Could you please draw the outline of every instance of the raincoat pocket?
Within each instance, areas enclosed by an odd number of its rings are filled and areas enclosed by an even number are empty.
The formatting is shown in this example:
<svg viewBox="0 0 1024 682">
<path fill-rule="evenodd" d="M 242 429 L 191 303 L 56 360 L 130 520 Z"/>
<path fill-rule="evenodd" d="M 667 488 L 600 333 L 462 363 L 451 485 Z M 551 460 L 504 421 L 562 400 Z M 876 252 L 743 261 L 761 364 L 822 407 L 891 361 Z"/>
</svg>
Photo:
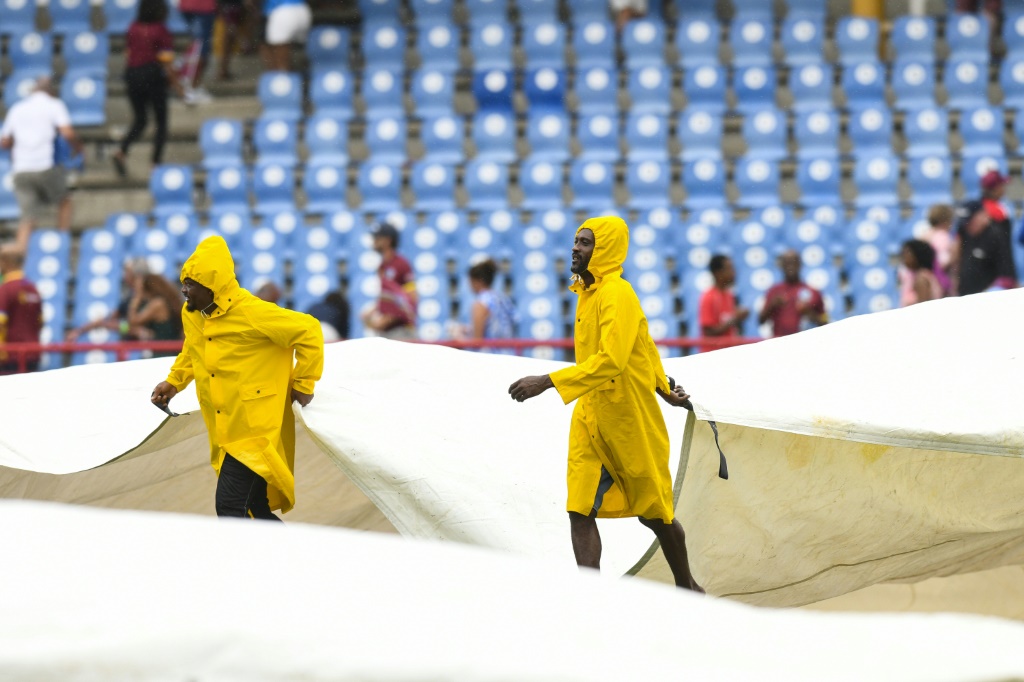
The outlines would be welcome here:
<svg viewBox="0 0 1024 682">
<path fill-rule="evenodd" d="M 241 387 L 239 392 L 249 426 L 253 431 L 258 432 L 273 430 L 280 427 L 280 413 L 275 408 L 276 401 L 271 399 L 279 393 L 276 388 L 265 383 L 251 383 Z"/>
</svg>

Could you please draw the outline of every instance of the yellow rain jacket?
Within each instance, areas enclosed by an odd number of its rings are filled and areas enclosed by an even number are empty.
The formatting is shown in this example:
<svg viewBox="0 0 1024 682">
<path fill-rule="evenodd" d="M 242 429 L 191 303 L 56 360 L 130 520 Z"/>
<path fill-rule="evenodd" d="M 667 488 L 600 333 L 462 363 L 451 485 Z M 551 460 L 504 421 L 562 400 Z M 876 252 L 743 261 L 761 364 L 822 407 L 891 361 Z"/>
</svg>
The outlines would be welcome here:
<svg viewBox="0 0 1024 682">
<path fill-rule="evenodd" d="M 603 498 L 598 517 L 621 517 L 638 516 L 670 522 L 674 517 L 671 475 L 669 471 L 669 438 L 655 389 L 670 390 L 658 351 L 649 334 L 646 317 L 630 284 L 621 277 L 628 249 L 628 229 L 624 221 L 614 216 L 588 219 L 578 230 L 591 229 L 596 243 L 588 269 L 596 281 L 587 289 L 578 277 L 569 289 L 578 295 L 575 328 L 575 365 L 550 374 L 553 384 L 566 404 L 577 399 L 570 430 L 567 510 L 588 516 L 592 511 L 603 465 L 615 482 Z"/>
<path fill-rule="evenodd" d="M 193 379 L 209 437 L 212 465 L 218 475 L 226 453 L 233 456 L 267 481 L 270 510 L 289 511 L 294 505 L 294 418 L 291 406 L 291 387 L 311 395 L 323 369 L 323 342 L 320 324 L 312 316 L 291 311 L 261 300 L 239 286 L 234 271 L 234 263 L 225 241 L 220 237 L 210 237 L 202 241 L 182 267 L 181 280 L 189 278 L 212 290 L 217 308 L 208 316 L 182 308 L 185 343 L 166 380 L 181 392 Z"/>
</svg>

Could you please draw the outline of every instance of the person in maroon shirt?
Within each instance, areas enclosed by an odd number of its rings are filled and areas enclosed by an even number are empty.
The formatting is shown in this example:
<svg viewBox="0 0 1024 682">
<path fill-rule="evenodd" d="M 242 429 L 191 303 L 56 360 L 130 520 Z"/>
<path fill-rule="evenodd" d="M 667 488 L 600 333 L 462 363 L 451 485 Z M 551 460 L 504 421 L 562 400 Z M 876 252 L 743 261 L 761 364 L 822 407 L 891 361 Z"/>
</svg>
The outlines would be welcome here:
<svg viewBox="0 0 1024 682">
<path fill-rule="evenodd" d="M 781 256 L 779 261 L 784 277 L 784 281 L 770 288 L 766 294 L 764 306 L 759 315 L 759 323 L 763 324 L 771 320 L 773 327 L 773 336 L 777 337 L 795 334 L 807 326 L 819 326 L 827 322 L 823 299 L 819 292 L 801 281 L 801 269 L 802 265 L 800 256 L 795 250 L 788 250 Z"/>
<path fill-rule="evenodd" d="M 41 298 L 35 286 L 25 278 L 22 270 L 24 257 L 18 249 L 8 244 L 0 250 L 0 338 L 0 344 L 8 342 L 17 343 L 22 342 L 39 343 L 42 326 L 42 305 Z M 18 356 L 0 352 L 0 375 L 13 374 L 21 370 Z M 37 371 L 39 362 L 39 353 L 26 356 L 24 368 L 28 371 Z"/>
<path fill-rule="evenodd" d="M 710 260 L 709 269 L 715 280 L 714 286 L 705 291 L 700 300 L 699 309 L 699 319 L 702 335 L 706 337 L 723 337 L 730 338 L 739 336 L 739 330 L 749 315 L 749 310 L 744 307 L 737 308 L 734 296 L 731 289 L 735 282 L 736 276 L 735 268 L 731 259 L 724 255 L 716 255 Z"/>
<path fill-rule="evenodd" d="M 161 163 L 167 133 L 168 87 L 173 88 L 180 96 L 182 89 L 171 66 L 174 57 L 172 36 L 165 25 L 168 9 L 165 0 L 141 0 L 136 19 L 130 26 L 125 38 L 126 64 L 125 78 L 127 93 L 133 112 L 133 121 L 119 148 L 111 157 L 119 176 L 125 177 L 126 173 L 126 160 L 130 146 L 140 138 L 148 123 L 147 109 L 152 108 L 156 127 L 153 144 L 152 161 L 154 166 Z"/>
<path fill-rule="evenodd" d="M 392 225 L 383 222 L 377 224 L 372 231 L 374 250 L 378 252 L 382 258 L 378 271 L 381 285 L 381 293 L 376 305 L 363 315 L 363 324 L 380 336 L 396 339 L 409 340 L 417 338 L 416 325 L 416 308 L 418 300 L 412 268 L 408 261 L 397 252 L 399 233 Z"/>
</svg>

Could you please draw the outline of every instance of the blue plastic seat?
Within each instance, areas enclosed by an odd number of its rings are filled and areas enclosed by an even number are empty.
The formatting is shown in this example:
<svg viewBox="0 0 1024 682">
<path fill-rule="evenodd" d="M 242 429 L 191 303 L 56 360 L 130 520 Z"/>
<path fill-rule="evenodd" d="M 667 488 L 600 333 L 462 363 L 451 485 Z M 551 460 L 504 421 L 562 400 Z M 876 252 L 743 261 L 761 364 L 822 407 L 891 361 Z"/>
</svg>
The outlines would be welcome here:
<svg viewBox="0 0 1024 682">
<path fill-rule="evenodd" d="M 512 25 L 503 20 L 495 20 L 471 25 L 469 45 L 474 58 L 474 67 L 478 72 L 495 69 L 502 71 L 510 71 L 513 67 L 512 61 L 514 30 Z"/>
<path fill-rule="evenodd" d="M 405 64 L 405 50 L 407 40 L 405 30 L 397 21 L 376 21 L 363 26 L 362 38 L 362 48 L 365 65 L 369 68 L 380 68 L 403 69 Z"/>
<path fill-rule="evenodd" d="M 310 31 L 306 45 L 306 53 L 312 67 L 330 67 L 342 69 L 347 69 L 349 65 L 349 56 L 351 45 L 351 35 L 349 30 L 333 26 L 317 26 Z"/>
<path fill-rule="evenodd" d="M 701 66 L 685 71 L 683 79 L 683 90 L 686 95 L 688 108 L 695 108 L 720 114 L 726 110 L 726 71 L 723 67 L 707 66 Z"/>
<path fill-rule="evenodd" d="M 614 196 L 615 173 L 614 168 L 611 164 L 597 161 L 577 160 L 570 167 L 569 184 L 573 197 L 571 204 L 573 208 L 590 211 L 602 211 L 615 205 Z"/>
<path fill-rule="evenodd" d="M 252 225 L 250 213 L 247 206 L 244 210 L 237 208 L 221 208 L 217 206 L 211 206 L 209 216 L 209 228 L 214 233 L 223 237 L 227 243 L 230 250 L 235 253 L 241 249 L 244 236 L 252 229 Z"/>
<path fill-rule="evenodd" d="M 169 11 L 166 23 L 168 30 L 172 35 L 177 36 L 185 35 L 189 34 L 189 28 L 185 21 L 182 13 L 176 3 L 169 3 Z"/>
<path fill-rule="evenodd" d="M 302 84 L 298 74 L 288 72 L 272 71 L 261 75 L 258 84 L 258 95 L 264 116 L 286 119 L 292 121 L 298 121 L 302 116 Z"/>
<path fill-rule="evenodd" d="M 399 0 L 358 0 L 359 13 L 364 21 L 398 21 L 400 9 L 400 4 Z"/>
<path fill-rule="evenodd" d="M 744 118 L 742 126 L 742 133 L 747 145 L 746 157 L 775 161 L 788 157 L 787 138 L 787 124 L 785 115 L 779 110 L 774 108 L 766 108 L 748 112 Z"/>
<path fill-rule="evenodd" d="M 610 115 L 618 113 L 618 77 L 616 71 L 602 66 L 592 66 L 577 71 L 575 82 L 575 90 L 579 104 L 579 114 L 585 116 L 601 113 Z"/>
<path fill-rule="evenodd" d="M 892 79 L 891 86 L 896 98 L 896 107 L 902 109 L 912 109 L 935 106 L 935 98 L 934 93 L 935 79 L 934 68 L 931 62 L 916 60 L 899 60 L 892 66 Z"/>
<path fill-rule="evenodd" d="M 367 68 L 364 72 L 362 83 L 362 93 L 369 114 L 373 116 L 404 116 L 405 110 L 403 96 L 403 86 L 402 79 L 390 68 Z"/>
<path fill-rule="evenodd" d="M 767 68 L 754 66 L 733 70 L 733 89 L 736 99 L 736 108 L 742 112 L 776 106 L 775 96 L 776 90 L 776 71 L 772 68 Z"/>
<path fill-rule="evenodd" d="M 469 229 L 468 220 L 465 212 L 455 209 L 429 212 L 424 216 L 422 224 L 433 229 L 436 233 L 436 251 L 440 257 L 447 258 L 455 255 L 457 237 Z"/>
<path fill-rule="evenodd" d="M 109 40 L 106 34 L 85 31 L 72 35 L 66 36 L 62 46 L 62 51 L 68 72 L 106 79 L 108 71 L 109 45 Z"/>
<path fill-rule="evenodd" d="M 520 16 L 520 20 L 524 28 L 544 22 L 556 22 L 559 20 L 558 13 L 558 0 L 517 0 L 517 8 Z"/>
<path fill-rule="evenodd" d="M 604 113 L 580 117 L 577 127 L 577 137 L 581 151 L 579 159 L 589 161 L 616 161 L 620 155 L 617 117 Z"/>
<path fill-rule="evenodd" d="M 566 37 L 564 27 L 554 19 L 543 19 L 534 23 L 524 24 L 523 29 L 523 51 L 526 57 L 528 67 L 533 68 L 547 67 L 564 70 L 566 65 L 565 58 Z"/>
<path fill-rule="evenodd" d="M 735 226 L 729 233 L 729 244 L 736 253 L 740 254 L 752 248 L 760 248 L 770 253 L 783 241 L 783 229 L 770 227 L 755 219 L 751 219 Z M 767 261 L 756 263 L 744 263 L 742 258 L 737 258 L 737 266 L 762 267 Z"/>
<path fill-rule="evenodd" d="M 263 163 L 275 163 L 294 167 L 298 162 L 298 132 L 297 125 L 289 119 L 266 116 L 257 120 L 253 133 L 253 141 L 257 156 L 257 161 Z"/>
<path fill-rule="evenodd" d="M 295 189 L 295 181 L 293 168 L 285 164 L 258 162 L 254 168 L 253 175 L 253 193 L 256 201 L 253 211 L 258 215 L 266 215 L 279 212 L 296 210 L 294 193 Z"/>
<path fill-rule="evenodd" d="M 974 154 L 967 150 L 961 160 L 960 179 L 967 197 L 975 196 L 981 192 L 980 180 L 986 173 L 992 170 L 997 170 L 1004 175 L 1008 175 L 1007 159 L 1001 154 Z"/>
<path fill-rule="evenodd" d="M 682 183 L 687 195 L 685 205 L 692 210 L 708 207 L 723 207 L 726 202 L 725 172 L 724 165 L 720 159 L 703 158 L 691 163 L 683 163 Z"/>
<path fill-rule="evenodd" d="M 33 70 L 48 73 L 52 72 L 53 48 L 52 34 L 32 31 L 28 33 L 11 36 L 8 42 L 8 55 L 14 72 Z"/>
<path fill-rule="evenodd" d="M 841 76 L 841 86 L 848 107 L 886 106 L 885 87 L 885 69 L 881 63 L 876 60 L 871 60 L 845 67 Z"/>
<path fill-rule="evenodd" d="M 796 155 L 799 160 L 821 158 L 836 159 L 839 154 L 839 118 L 836 112 L 830 109 L 802 112 L 797 115 L 794 126 L 794 139 L 796 143 Z"/>
<path fill-rule="evenodd" d="M 877 20 L 855 16 L 847 16 L 839 19 L 836 25 L 835 34 L 835 39 L 839 54 L 839 62 L 845 66 L 851 66 L 866 61 L 873 61 L 878 59 L 879 28 Z"/>
<path fill-rule="evenodd" d="M 343 120 L 350 120 L 354 114 L 353 96 L 354 92 L 354 81 L 351 74 L 344 69 L 336 68 L 314 68 L 311 76 L 310 89 L 310 97 L 315 113 Z"/>
<path fill-rule="evenodd" d="M 484 22 L 508 22 L 508 0 L 466 0 L 466 8 L 469 13 L 471 23 L 476 24 Z"/>
<path fill-rule="evenodd" d="M 200 130 L 199 143 L 203 155 L 202 166 L 208 170 L 214 169 L 226 166 L 235 166 L 243 163 L 243 129 L 241 120 L 221 118 L 213 118 L 204 121 Z"/>
<path fill-rule="evenodd" d="M 171 281 L 176 281 L 180 275 L 180 271 L 176 262 L 176 253 L 178 246 L 172 236 L 164 230 L 158 227 L 151 227 L 143 230 L 134 241 L 135 255 L 145 258 L 151 273 L 160 275 Z"/>
<path fill-rule="evenodd" d="M 636 208 L 648 208 L 658 206 L 668 206 L 671 199 L 670 195 L 672 175 L 671 168 L 667 162 L 648 159 L 627 164 L 626 172 L 626 187 L 630 196 L 630 205 Z"/>
<path fill-rule="evenodd" d="M 907 172 L 907 181 L 910 191 L 911 202 L 918 206 L 927 206 L 938 203 L 952 203 L 952 185 L 953 177 L 952 164 L 947 156 L 936 156 L 918 157 L 909 161 Z"/>
<path fill-rule="evenodd" d="M 572 43 L 578 70 L 585 70 L 594 67 L 609 69 L 615 67 L 615 29 L 605 16 L 576 24 L 573 32 Z"/>
<path fill-rule="evenodd" d="M 464 138 L 464 124 L 462 118 L 450 115 L 445 115 L 436 117 L 423 119 L 421 126 L 421 139 L 424 149 L 423 161 L 451 164 L 461 163 L 464 158 L 463 142 Z"/>
<path fill-rule="evenodd" d="M 511 71 L 495 69 L 477 71 L 474 73 L 472 83 L 472 92 L 478 104 L 478 111 L 513 112 L 514 77 Z"/>
<path fill-rule="evenodd" d="M 407 157 L 406 146 L 407 136 L 407 125 L 404 118 L 394 117 L 383 117 L 368 123 L 365 135 L 365 142 L 369 152 L 369 157 L 373 162 L 400 163 L 405 161 Z"/>
<path fill-rule="evenodd" d="M 452 14 L 454 7 L 454 0 L 411 0 L 410 5 L 417 22 L 420 26 L 424 20 L 452 22 Z"/>
<path fill-rule="evenodd" d="M 898 203 L 899 160 L 890 153 L 879 152 L 874 154 L 865 154 L 857 158 L 854 171 L 854 183 L 857 188 L 857 193 L 854 204 L 859 207 L 878 205 L 892 205 Z"/>
<path fill-rule="evenodd" d="M 675 235 L 681 228 L 677 211 L 670 207 L 661 206 L 642 210 L 630 227 L 630 240 L 632 244 L 642 248 L 654 248 L 674 255 L 674 245 Z"/>
<path fill-rule="evenodd" d="M 1003 93 L 1003 107 L 1020 110 L 1024 108 L 1024 54 L 1019 54 L 1004 59 L 1000 66 L 999 80 L 1000 88 Z"/>
<path fill-rule="evenodd" d="M 1006 59 L 1014 59 L 1024 54 L 1024 6 L 1013 9 L 1004 6 L 1004 16 L 1002 24 L 1002 34 L 1004 42 L 1007 48 Z"/>
<path fill-rule="evenodd" d="M 55 0 L 47 5 L 52 24 L 51 30 L 56 34 L 63 35 L 91 31 L 91 6 L 89 0 Z"/>
<path fill-rule="evenodd" d="M 881 266 L 854 270 L 850 276 L 850 289 L 853 299 L 852 315 L 856 315 L 887 311 L 899 307 L 899 295 L 895 278 L 895 271 L 888 267 Z"/>
<path fill-rule="evenodd" d="M 690 162 L 701 159 L 721 160 L 722 156 L 722 142 L 724 130 L 724 119 L 720 113 L 700 109 L 688 108 L 679 117 L 677 128 L 677 135 L 682 147 L 681 159 L 685 162 Z"/>
<path fill-rule="evenodd" d="M 569 158 L 570 131 L 570 120 L 564 113 L 557 113 L 549 112 L 536 114 L 531 112 L 527 120 L 526 137 L 531 149 L 530 159 L 563 162 Z"/>
<path fill-rule="evenodd" d="M 104 225 L 106 229 L 117 235 L 123 251 L 127 252 L 131 251 L 135 237 L 146 226 L 146 216 L 140 213 L 119 212 L 108 215 Z"/>
<path fill-rule="evenodd" d="M 528 70 L 525 75 L 523 91 L 527 101 L 529 110 L 533 113 L 552 111 L 561 112 L 565 110 L 566 76 L 564 71 L 549 67 L 543 67 Z"/>
<path fill-rule="evenodd" d="M 790 221 L 783 227 L 782 240 L 786 247 L 794 249 L 801 252 L 809 246 L 816 246 L 823 247 L 827 253 L 832 241 L 832 235 L 809 216 L 802 219 Z M 824 262 L 824 256 L 821 261 Z"/>
<path fill-rule="evenodd" d="M 330 214 L 343 210 L 347 207 L 346 195 L 347 185 L 347 171 L 344 165 L 327 161 L 309 162 L 304 169 L 303 184 L 303 190 L 306 196 L 306 201 L 304 209 L 307 214 Z"/>
<path fill-rule="evenodd" d="M 263 226 L 248 234 L 243 246 L 241 266 L 236 268 L 236 275 L 242 287 L 250 291 L 256 291 L 267 283 L 280 283 L 284 281 L 285 275 L 284 263 L 285 259 L 284 252 L 290 248 L 290 240 L 284 235 L 279 234 L 271 227 Z"/>
<path fill-rule="evenodd" d="M 11 74 L 3 84 L 4 96 L 4 105 L 8 109 L 32 92 L 39 77 L 45 75 L 43 72 L 34 70 L 23 70 Z"/>
<path fill-rule="evenodd" d="M 440 19 L 432 18 L 428 20 L 419 20 L 417 26 L 416 49 L 420 57 L 423 68 L 439 69 L 453 71 L 459 68 L 459 31 L 457 26 L 453 25 L 450 19 Z"/>
<path fill-rule="evenodd" d="M 417 163 L 413 165 L 410 179 L 410 183 L 418 210 L 432 211 L 449 210 L 455 208 L 455 195 L 456 175 L 452 166 L 430 161 Z"/>
<path fill-rule="evenodd" d="M 106 80 L 89 75 L 80 75 L 70 71 L 61 82 L 60 97 L 68 108 L 73 126 L 96 126 L 103 125 L 106 121 Z"/>
<path fill-rule="evenodd" d="M 247 211 L 249 204 L 249 185 L 248 172 L 241 163 L 233 165 L 224 164 L 208 170 L 206 177 L 206 193 L 213 205 L 226 210 Z"/>
<path fill-rule="evenodd" d="M 981 62 L 970 59 L 964 59 L 955 58 L 947 61 L 945 65 L 943 81 L 948 94 L 947 107 L 955 109 L 961 109 L 988 106 L 988 61 Z"/>
<path fill-rule="evenodd" d="M 1004 154 L 1003 134 L 1005 125 L 1003 108 L 984 106 L 961 111 L 959 128 L 963 141 L 963 150 L 973 155 L 987 155 L 1000 156 Z"/>
<path fill-rule="evenodd" d="M 935 155 L 949 154 L 949 146 L 948 135 L 949 129 L 948 114 L 944 108 L 933 106 L 913 110 L 906 112 L 903 125 L 904 135 L 908 144 L 905 154 L 910 158 L 916 158 Z"/>
<path fill-rule="evenodd" d="M 776 162 L 760 158 L 743 158 L 737 163 L 735 173 L 735 183 L 740 196 L 737 203 L 742 206 L 757 208 L 779 203 L 779 170 Z"/>
<path fill-rule="evenodd" d="M 772 63 L 772 53 L 773 29 L 771 17 L 743 15 L 733 20 L 729 29 L 730 42 L 733 53 L 733 65 L 738 68 L 753 66 L 769 67 Z"/>
<path fill-rule="evenodd" d="M 193 212 L 193 175 L 192 170 L 189 166 L 181 165 L 162 165 L 155 168 L 150 178 L 150 192 L 154 201 L 153 213 L 157 216 L 173 212 Z"/>
<path fill-rule="evenodd" d="M 401 209 L 401 170 L 397 166 L 383 163 L 363 163 L 359 169 L 357 184 L 362 200 L 360 211 L 383 212 Z"/>
<path fill-rule="evenodd" d="M 732 0 L 733 9 L 738 17 L 756 17 L 763 20 L 771 20 L 773 16 L 773 7 L 771 3 L 765 3 L 758 0 Z"/>
<path fill-rule="evenodd" d="M 827 0 L 786 0 L 787 10 L 787 17 L 805 16 L 817 19 L 824 19 L 826 14 L 827 6 Z"/>
<path fill-rule="evenodd" d="M 666 115 L 671 112 L 670 94 L 672 83 L 672 73 L 667 67 L 659 66 L 645 66 L 628 72 L 627 88 L 631 102 L 631 112 L 635 114 L 644 113 Z"/>
<path fill-rule="evenodd" d="M 0 163 L 0 219 L 7 220 L 17 220 L 20 216 L 20 209 L 14 194 L 13 175 L 10 164 L 5 161 Z"/>
<path fill-rule="evenodd" d="M 578 223 L 575 221 L 573 213 L 562 208 L 550 208 L 550 209 L 533 212 L 531 225 L 541 228 L 547 238 L 547 252 L 554 259 L 566 257 L 567 251 L 571 249 L 573 236 Z"/>
<path fill-rule="evenodd" d="M 172 241 L 167 255 L 172 259 L 174 264 L 183 263 L 193 252 L 200 241 L 198 237 L 200 230 L 198 219 L 194 213 L 172 213 L 159 218 L 156 223 L 156 228 L 167 233 Z"/>
<path fill-rule="evenodd" d="M 474 119 L 472 136 L 477 150 L 476 158 L 489 160 L 498 163 L 510 163 L 516 160 L 516 127 L 513 117 L 509 114 L 491 112 L 477 115 Z"/>
<path fill-rule="evenodd" d="M 36 15 L 37 7 L 36 3 L 25 0 L 0 0 L 0 12 L 3 16 L 3 20 L 0 24 L 0 35 L 14 36 L 27 34 L 35 31 Z"/>
<path fill-rule="evenodd" d="M 719 66 L 720 26 L 713 17 L 697 16 L 682 19 L 677 26 L 675 36 L 675 45 L 680 57 L 679 64 L 685 69 L 690 69 L 701 66 Z"/>
<path fill-rule="evenodd" d="M 451 73 L 435 69 L 422 69 L 413 74 L 411 92 L 415 113 L 420 116 L 435 116 L 453 113 L 455 90 L 454 75 Z"/>
<path fill-rule="evenodd" d="M 116 35 L 126 33 L 132 21 L 134 21 L 137 14 L 139 0 L 113 0 L 104 4 L 105 32 L 109 35 Z"/>
<path fill-rule="evenodd" d="M 799 15 L 787 17 L 782 23 L 780 40 L 785 56 L 785 63 L 792 67 L 810 64 L 821 64 L 824 50 L 825 27 L 823 19 Z M 771 50 L 766 50 L 769 55 Z"/>
<path fill-rule="evenodd" d="M 348 145 L 348 128 L 344 120 L 340 121 L 329 115 L 316 114 L 306 120 L 304 130 L 304 141 L 309 154 L 308 163 L 324 164 L 345 165 L 349 162 Z"/>
<path fill-rule="evenodd" d="M 947 16 L 946 27 L 946 41 L 950 49 L 950 60 L 966 59 L 988 64 L 990 58 L 988 45 L 990 32 L 988 19 L 984 15 L 967 13 L 958 13 Z"/>
<path fill-rule="evenodd" d="M 306 234 L 306 240 L 311 248 L 324 249 L 330 245 L 337 249 L 340 257 L 344 259 L 348 253 L 359 247 L 359 240 L 365 228 L 364 224 L 358 214 L 348 209 L 344 209 L 324 216 L 323 227 L 329 234 L 326 240 L 320 235 L 312 234 Z"/>
<path fill-rule="evenodd" d="M 632 114 L 626 118 L 625 131 L 625 138 L 627 146 L 627 159 L 632 162 L 648 160 L 664 162 L 668 160 L 669 152 L 669 126 L 667 118 L 656 114 Z"/>
<path fill-rule="evenodd" d="M 890 39 L 897 59 L 912 59 L 926 61 L 936 59 L 934 50 L 936 35 L 935 19 L 931 17 L 911 16 L 900 16 L 895 19 Z"/>
<path fill-rule="evenodd" d="M 470 209 L 485 210 L 492 210 L 506 207 L 508 203 L 508 191 L 509 179 L 508 166 L 486 159 L 476 159 L 466 164 L 464 171 L 463 183 L 468 199 L 467 205 Z"/>
<path fill-rule="evenodd" d="M 869 106 L 862 108 L 851 110 L 848 125 L 848 133 L 852 146 L 852 152 L 855 157 L 863 155 L 873 155 L 879 153 L 888 154 L 892 153 L 892 143 L 893 123 L 892 116 L 888 108 L 884 106 Z"/>
<path fill-rule="evenodd" d="M 535 159 L 525 163 L 520 167 L 519 182 L 522 191 L 523 199 L 521 205 L 523 209 L 532 211 L 555 208 L 560 208 L 563 204 L 563 170 L 560 163 L 546 159 Z"/>
<path fill-rule="evenodd" d="M 665 62 L 664 54 L 665 40 L 665 29 L 663 23 L 649 18 L 645 18 L 630 21 L 623 30 L 621 40 L 621 45 L 625 60 L 626 68 L 635 69 L 647 66 L 663 66 Z"/>
</svg>

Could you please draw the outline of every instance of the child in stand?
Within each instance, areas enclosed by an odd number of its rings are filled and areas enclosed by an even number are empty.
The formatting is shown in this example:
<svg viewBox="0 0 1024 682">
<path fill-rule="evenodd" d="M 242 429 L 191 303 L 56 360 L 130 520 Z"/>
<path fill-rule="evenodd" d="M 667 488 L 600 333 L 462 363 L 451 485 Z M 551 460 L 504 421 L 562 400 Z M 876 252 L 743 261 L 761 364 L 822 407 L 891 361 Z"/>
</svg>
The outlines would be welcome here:
<svg viewBox="0 0 1024 682">
<path fill-rule="evenodd" d="M 946 204 L 937 204 L 930 207 L 927 218 L 931 227 L 922 239 L 931 245 L 935 252 L 934 273 L 944 294 L 948 294 L 950 287 L 950 268 L 953 239 L 951 231 L 955 215 L 953 207 Z"/>
</svg>

